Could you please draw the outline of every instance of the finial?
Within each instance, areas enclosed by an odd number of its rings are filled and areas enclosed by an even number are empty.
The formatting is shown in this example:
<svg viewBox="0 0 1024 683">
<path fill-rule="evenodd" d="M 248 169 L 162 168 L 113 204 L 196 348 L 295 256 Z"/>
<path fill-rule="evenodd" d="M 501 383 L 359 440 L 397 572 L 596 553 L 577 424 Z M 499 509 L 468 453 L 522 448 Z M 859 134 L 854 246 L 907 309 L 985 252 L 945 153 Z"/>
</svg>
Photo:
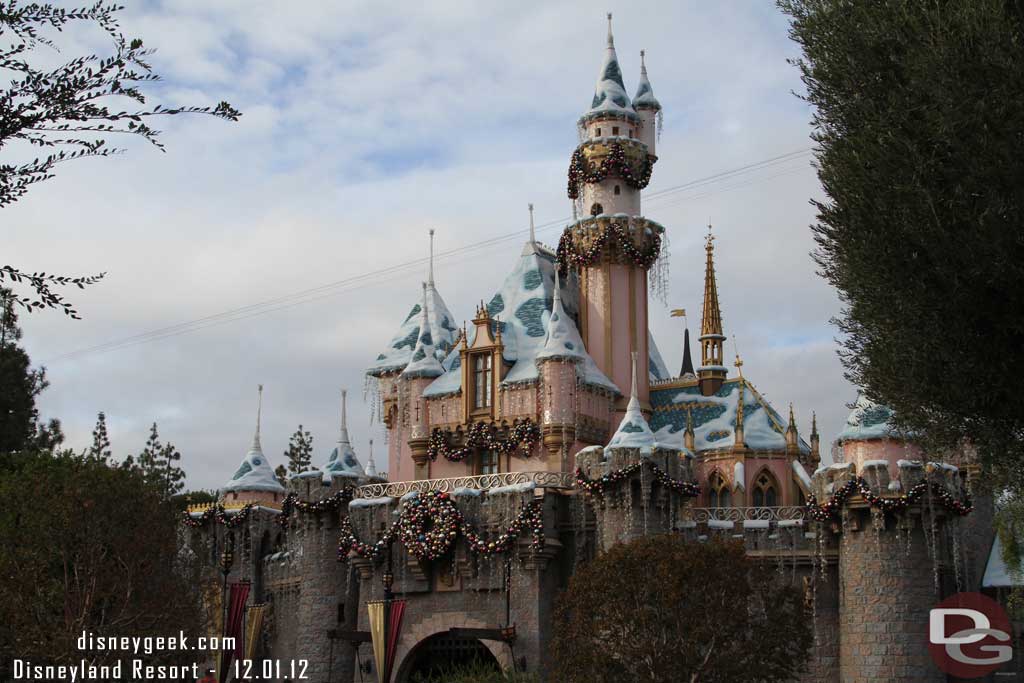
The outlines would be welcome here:
<svg viewBox="0 0 1024 683">
<path fill-rule="evenodd" d="M 790 402 L 789 407 L 789 425 L 792 429 L 796 430 L 794 411 L 792 402 Z"/>
<path fill-rule="evenodd" d="M 347 390 L 343 389 L 342 388 L 341 393 L 342 402 L 341 400 L 341 428 L 343 431 L 347 430 L 347 413 L 346 409 L 347 397 Z"/>
<path fill-rule="evenodd" d="M 738 344 L 736 340 L 736 335 L 733 335 L 732 340 L 733 340 L 735 355 L 735 360 L 734 364 L 737 369 L 740 378 L 742 378 L 742 367 L 744 363 L 741 358 L 739 352 L 738 348 Z"/>
<path fill-rule="evenodd" d="M 712 233 L 712 225 L 709 218 L 708 228 L 708 232 L 706 238 L 706 248 L 709 252 L 713 250 L 713 243 L 715 238 Z"/>
<path fill-rule="evenodd" d="M 811 432 L 812 436 L 816 436 L 817 432 L 816 413 L 812 411 L 812 430 Z"/>
<path fill-rule="evenodd" d="M 631 384 L 631 399 L 636 399 L 637 393 L 637 352 L 633 351 L 631 354 L 632 371 Z"/>
<path fill-rule="evenodd" d="M 645 50 L 641 49 L 640 53 L 641 59 L 641 74 L 645 76 L 647 75 L 646 67 L 645 62 Z"/>
<path fill-rule="evenodd" d="M 260 435 L 261 423 L 262 395 L 263 385 L 258 383 L 258 400 L 257 413 L 256 428 L 253 439 L 251 450 L 256 451 L 261 451 Z"/>
<path fill-rule="evenodd" d="M 434 286 L 434 237 L 435 231 L 432 227 L 429 231 L 430 241 L 429 273 L 428 279 L 429 285 L 432 289 Z"/>
<path fill-rule="evenodd" d="M 609 49 L 614 47 L 614 42 L 612 32 L 612 13 L 608 11 L 607 15 L 608 25 L 608 32 L 607 41 Z"/>
<path fill-rule="evenodd" d="M 536 242 L 535 234 L 534 217 L 534 205 L 529 202 L 528 207 L 530 219 L 530 243 L 533 244 Z"/>
</svg>

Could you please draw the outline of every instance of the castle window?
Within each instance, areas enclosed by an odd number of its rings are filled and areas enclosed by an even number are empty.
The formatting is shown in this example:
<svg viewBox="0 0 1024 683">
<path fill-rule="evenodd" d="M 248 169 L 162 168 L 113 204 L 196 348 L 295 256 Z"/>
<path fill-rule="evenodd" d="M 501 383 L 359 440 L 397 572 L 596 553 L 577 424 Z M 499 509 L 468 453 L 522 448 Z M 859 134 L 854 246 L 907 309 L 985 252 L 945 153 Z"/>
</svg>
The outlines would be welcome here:
<svg viewBox="0 0 1024 683">
<path fill-rule="evenodd" d="M 756 507 L 774 507 L 778 505 L 778 487 L 773 476 L 767 470 L 763 470 L 756 479 L 753 492 L 753 505 Z"/>
<path fill-rule="evenodd" d="M 593 217 L 599 215 L 603 213 L 603 206 L 599 203 L 594 203 L 591 207 L 590 213 Z"/>
<path fill-rule="evenodd" d="M 476 473 L 478 475 L 496 474 L 500 472 L 500 455 L 497 451 L 487 450 L 483 450 L 478 453 Z"/>
<path fill-rule="evenodd" d="M 620 187 L 619 185 L 615 185 L 614 188 L 614 195 L 618 196 L 621 192 Z"/>
<path fill-rule="evenodd" d="M 612 131 L 612 135 L 614 136 L 618 136 L 619 134 L 619 127 L 613 127 Z"/>
<path fill-rule="evenodd" d="M 474 409 L 481 409 L 490 408 L 492 404 L 492 384 L 493 380 L 492 365 L 492 355 L 488 353 L 475 355 L 473 362 L 474 388 L 473 405 Z"/>
<path fill-rule="evenodd" d="M 599 126 L 597 129 L 596 127 L 596 136 L 599 137 L 602 135 L 602 130 Z"/>
<path fill-rule="evenodd" d="M 731 507 L 731 498 L 728 483 L 718 471 L 714 471 L 709 478 L 708 484 L 709 498 L 709 507 Z"/>
</svg>

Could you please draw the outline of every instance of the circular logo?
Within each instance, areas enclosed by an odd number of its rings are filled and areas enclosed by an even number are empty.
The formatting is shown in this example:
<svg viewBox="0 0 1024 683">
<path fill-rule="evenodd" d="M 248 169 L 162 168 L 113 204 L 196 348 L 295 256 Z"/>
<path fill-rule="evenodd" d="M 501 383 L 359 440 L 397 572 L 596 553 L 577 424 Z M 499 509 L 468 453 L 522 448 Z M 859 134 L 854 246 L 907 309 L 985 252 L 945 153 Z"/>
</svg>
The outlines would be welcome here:
<svg viewBox="0 0 1024 683">
<path fill-rule="evenodd" d="M 1012 629 L 1007 613 L 996 601 L 980 593 L 966 592 L 956 594 L 944 600 L 931 610 L 929 617 L 928 648 L 933 659 L 945 673 L 967 679 L 983 677 L 1012 660 Z"/>
</svg>

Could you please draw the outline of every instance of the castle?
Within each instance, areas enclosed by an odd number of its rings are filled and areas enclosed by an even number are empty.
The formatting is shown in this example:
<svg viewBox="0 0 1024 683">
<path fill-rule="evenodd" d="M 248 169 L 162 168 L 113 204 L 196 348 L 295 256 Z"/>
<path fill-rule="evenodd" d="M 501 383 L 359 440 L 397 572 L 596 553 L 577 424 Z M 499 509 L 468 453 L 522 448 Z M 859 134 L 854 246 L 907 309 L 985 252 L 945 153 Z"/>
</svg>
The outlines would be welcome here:
<svg viewBox="0 0 1024 683">
<path fill-rule="evenodd" d="M 804 593 L 815 635 L 806 681 L 946 680 L 930 659 L 926 648 L 927 611 L 947 593 L 978 589 L 991 543 L 992 506 L 968 457 L 955 464 L 936 463 L 892 432 L 886 408 L 859 400 L 842 435 L 836 464 L 821 468 L 816 424 L 804 440 L 792 415 L 782 416 L 742 373 L 742 360 L 727 368 L 711 234 L 705 243 L 703 312 L 694 355 L 687 330 L 680 373 L 668 370 L 648 330 L 648 306 L 666 228 L 642 215 L 640 198 L 655 165 L 661 107 L 643 64 L 637 94 L 627 96 L 609 21 L 607 43 L 592 103 L 578 120 L 580 143 L 571 156 L 567 187 L 579 217 L 566 227 L 555 251 L 537 242 L 532 230 L 496 295 L 482 299 L 469 326 L 459 329 L 431 274 L 398 331 L 368 369 L 378 413 L 387 431 L 387 480 L 377 475 L 372 453 L 364 470 L 351 447 L 343 402 L 339 442 L 319 469 L 292 476 L 283 487 L 260 446 L 258 425 L 251 447 L 216 505 L 192 507 L 186 516 L 193 546 L 210 568 L 209 600 L 223 607 L 229 627 L 248 636 L 236 657 L 260 660 L 308 660 L 307 678 L 315 682 L 372 680 L 380 668 L 402 683 L 439 665 L 478 657 L 504 668 L 545 673 L 554 601 L 577 565 L 613 544 L 653 533 L 681 533 L 696 544 L 718 534 L 742 539 L 751 557 L 777 564 Z M 374 652 L 366 636 L 385 618 L 402 626 L 390 652 Z"/>
</svg>

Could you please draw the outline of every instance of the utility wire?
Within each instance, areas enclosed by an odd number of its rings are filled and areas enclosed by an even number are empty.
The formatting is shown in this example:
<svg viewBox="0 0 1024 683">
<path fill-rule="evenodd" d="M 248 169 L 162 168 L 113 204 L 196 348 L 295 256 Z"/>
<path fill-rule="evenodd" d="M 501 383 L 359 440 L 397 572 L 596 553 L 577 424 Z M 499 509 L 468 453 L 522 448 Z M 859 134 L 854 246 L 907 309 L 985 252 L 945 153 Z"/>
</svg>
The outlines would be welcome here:
<svg viewBox="0 0 1024 683">
<path fill-rule="evenodd" d="M 181 335 L 311 302 L 370 285 L 401 279 L 410 271 L 424 268 L 430 257 L 422 257 L 371 271 L 191 320 L 83 348 L 53 357 L 50 362 L 106 352 Z M 711 189 L 717 183 L 739 179 L 751 173 L 785 166 L 788 162 L 798 161 L 810 154 L 812 149 L 805 148 L 700 178 L 678 185 L 646 193 L 643 198 L 647 206 L 665 207 L 768 180 L 806 169 L 804 165 L 764 178 L 755 177 L 727 187 Z M 434 254 L 437 261 L 462 260 L 471 253 L 487 249 L 514 239 L 520 239 L 528 230 L 518 229 L 491 238 Z M 566 217 L 535 226 L 539 233 L 565 224 L 572 219 Z M 687 191 L 704 190 L 696 194 L 679 197 L 673 195 Z"/>
</svg>

